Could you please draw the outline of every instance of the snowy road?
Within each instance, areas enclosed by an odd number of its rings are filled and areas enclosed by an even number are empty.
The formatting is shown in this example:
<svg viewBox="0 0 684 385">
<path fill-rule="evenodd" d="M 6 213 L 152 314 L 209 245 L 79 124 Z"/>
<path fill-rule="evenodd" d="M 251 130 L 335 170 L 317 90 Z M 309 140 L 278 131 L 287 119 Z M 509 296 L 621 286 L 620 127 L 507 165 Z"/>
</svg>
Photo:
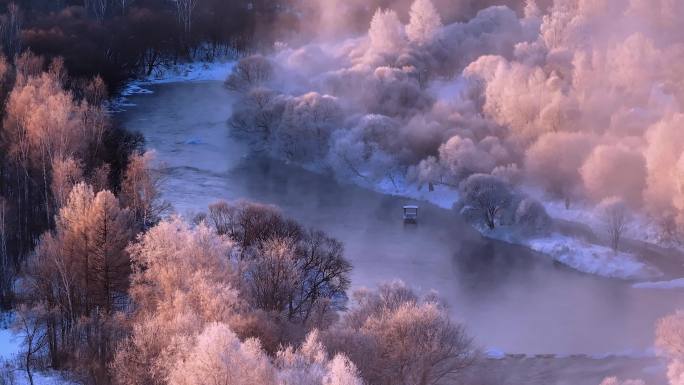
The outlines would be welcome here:
<svg viewBox="0 0 684 385">
<path fill-rule="evenodd" d="M 344 242 L 347 256 L 354 265 L 353 286 L 369 286 L 384 280 L 399 278 L 423 290 L 436 289 L 448 300 L 456 317 L 463 320 L 480 345 L 509 352 L 570 354 L 575 353 L 644 352 L 652 345 L 654 320 L 684 306 L 684 298 L 679 291 L 664 291 L 632 288 L 629 283 L 581 274 L 522 248 L 483 238 L 449 211 L 422 202 L 419 226 L 404 226 L 400 220 L 401 206 L 409 200 L 376 193 L 353 186 L 339 184 L 330 178 L 250 154 L 246 146 L 230 137 L 226 121 L 230 114 L 231 98 L 220 82 L 186 82 L 152 86 L 153 94 L 130 96 L 129 101 L 137 105 L 118 115 L 128 128 L 143 132 L 148 145 L 169 168 L 165 195 L 181 213 L 199 211 L 218 198 L 230 200 L 244 198 L 278 205 L 289 215 L 307 225 L 321 228 Z"/>
</svg>

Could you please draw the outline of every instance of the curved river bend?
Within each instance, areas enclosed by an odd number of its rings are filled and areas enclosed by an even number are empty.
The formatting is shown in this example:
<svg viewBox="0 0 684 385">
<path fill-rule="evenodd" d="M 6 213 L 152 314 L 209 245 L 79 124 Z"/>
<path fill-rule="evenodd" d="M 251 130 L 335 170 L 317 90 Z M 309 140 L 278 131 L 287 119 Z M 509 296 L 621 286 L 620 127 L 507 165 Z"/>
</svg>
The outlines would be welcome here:
<svg viewBox="0 0 684 385">
<path fill-rule="evenodd" d="M 117 115 L 126 127 L 144 133 L 148 147 L 157 151 L 158 158 L 166 164 L 168 176 L 164 194 L 180 213 L 198 212 L 217 199 L 236 200 L 241 198 L 278 205 L 288 215 L 309 226 L 320 228 L 344 242 L 346 255 L 353 265 L 352 286 L 373 286 L 381 281 L 399 278 L 423 290 L 435 289 L 448 301 L 454 316 L 463 321 L 480 346 L 509 352 L 570 354 L 575 353 L 642 352 L 652 346 L 654 322 L 660 317 L 684 306 L 684 298 L 679 291 L 632 289 L 628 283 L 580 274 L 520 247 L 484 239 L 449 211 L 421 202 L 420 223 L 416 226 L 403 226 L 400 207 L 411 200 L 379 194 L 350 185 L 340 184 L 330 177 L 309 172 L 297 167 L 251 155 L 247 147 L 230 136 L 226 122 L 231 112 L 231 97 L 219 81 L 162 84 L 151 87 L 155 94 L 133 96 L 128 99 L 137 106 Z"/>
</svg>

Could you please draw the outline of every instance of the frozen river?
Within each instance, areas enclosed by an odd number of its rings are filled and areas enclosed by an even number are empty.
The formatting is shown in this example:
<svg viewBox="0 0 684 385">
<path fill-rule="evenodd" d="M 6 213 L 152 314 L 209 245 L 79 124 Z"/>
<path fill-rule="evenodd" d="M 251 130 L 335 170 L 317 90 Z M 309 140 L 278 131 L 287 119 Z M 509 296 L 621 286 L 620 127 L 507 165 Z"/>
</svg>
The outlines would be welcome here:
<svg viewBox="0 0 684 385">
<path fill-rule="evenodd" d="M 642 352 L 652 346 L 654 321 L 678 308 L 684 308 L 683 292 L 634 289 L 628 283 L 580 274 L 520 247 L 485 239 L 464 223 L 452 212 L 421 202 L 420 223 L 416 226 L 404 226 L 401 219 L 401 206 L 412 201 L 337 183 L 334 179 L 252 154 L 245 144 L 231 138 L 226 122 L 231 113 L 231 97 L 220 82 L 187 82 L 152 86 L 154 94 L 133 96 L 128 99 L 137 105 L 118 115 L 125 127 L 144 133 L 148 147 L 157 151 L 158 157 L 169 168 L 165 196 L 181 214 L 203 210 L 211 201 L 245 199 L 278 205 L 288 215 L 309 226 L 320 228 L 344 242 L 347 258 L 353 263 L 352 286 L 373 286 L 379 282 L 398 278 L 422 290 L 436 289 L 448 302 L 455 317 L 463 321 L 480 346 L 509 352 L 570 354 L 575 353 Z"/>
</svg>

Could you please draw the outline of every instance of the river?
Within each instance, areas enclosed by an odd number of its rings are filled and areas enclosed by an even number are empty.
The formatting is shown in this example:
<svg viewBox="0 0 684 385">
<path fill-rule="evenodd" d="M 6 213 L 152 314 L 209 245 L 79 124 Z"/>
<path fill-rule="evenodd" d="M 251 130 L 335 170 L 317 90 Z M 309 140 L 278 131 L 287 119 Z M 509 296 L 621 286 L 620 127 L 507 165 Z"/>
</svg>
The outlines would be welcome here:
<svg viewBox="0 0 684 385">
<path fill-rule="evenodd" d="M 654 321 L 684 305 L 684 297 L 680 291 L 633 289 L 629 283 L 579 273 L 521 247 L 483 238 L 451 211 L 421 201 L 419 225 L 403 225 L 400 208 L 412 200 L 377 193 L 351 185 L 341 184 L 328 176 L 315 173 L 252 153 L 246 145 L 231 137 L 226 121 L 231 114 L 231 96 L 219 82 L 205 81 L 152 85 L 153 94 L 130 96 L 129 101 L 136 105 L 116 115 L 126 127 L 144 134 L 148 148 L 156 150 L 158 159 L 165 164 L 167 177 L 163 195 L 182 215 L 200 211 L 217 199 L 246 199 L 277 205 L 288 215 L 308 226 L 320 228 L 345 243 L 345 255 L 353 264 L 352 285 L 372 287 L 382 281 L 400 279 L 423 291 L 435 289 L 449 303 L 453 316 L 463 322 L 482 348 L 520 353 L 593 354 L 612 352 L 644 352 L 652 346 Z"/>
</svg>

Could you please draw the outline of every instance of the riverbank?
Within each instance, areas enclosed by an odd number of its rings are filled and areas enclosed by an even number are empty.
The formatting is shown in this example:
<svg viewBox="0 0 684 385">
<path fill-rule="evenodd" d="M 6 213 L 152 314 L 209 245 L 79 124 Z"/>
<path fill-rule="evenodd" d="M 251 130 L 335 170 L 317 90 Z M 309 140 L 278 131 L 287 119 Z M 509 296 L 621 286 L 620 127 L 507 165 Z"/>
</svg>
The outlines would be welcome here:
<svg viewBox="0 0 684 385">
<path fill-rule="evenodd" d="M 639 251 L 620 251 L 616 252 L 606 245 L 596 241 L 601 238 L 597 234 L 600 223 L 592 213 L 572 211 L 571 215 L 558 215 L 556 207 L 548 212 L 554 221 L 562 220 L 567 222 L 572 226 L 580 226 L 586 222 L 575 222 L 569 218 L 585 216 L 595 218 L 590 227 L 593 236 L 583 238 L 573 236 L 559 228 L 545 235 L 529 237 L 520 237 L 515 229 L 504 225 L 492 230 L 482 227 L 474 227 L 482 236 L 527 247 L 571 268 L 584 273 L 610 278 L 638 281 L 645 281 L 663 277 L 663 272 L 656 266 L 648 263 L 639 255 Z M 400 181 L 384 180 L 374 184 L 361 184 L 380 193 L 406 197 L 422 201 L 426 201 L 446 209 L 451 209 L 459 200 L 458 192 L 446 186 L 435 186 L 433 191 Z M 538 195 L 537 199 L 546 206 L 548 202 Z M 677 272 L 669 271 L 675 274 L 683 274 L 684 270 L 680 268 Z M 674 248 L 672 253 L 679 253 Z M 630 243 L 628 238 L 624 243 Z"/>
<path fill-rule="evenodd" d="M 532 190 L 538 194 L 532 194 L 544 204 L 552 218 L 580 225 L 585 224 L 595 233 L 592 239 L 581 239 L 562 231 L 554 231 L 547 235 L 530 238 L 515 237 L 514 232 L 504 227 L 491 231 L 487 229 L 477 229 L 483 236 L 527 247 L 581 272 L 611 278 L 635 281 L 649 281 L 678 278 L 677 274 L 684 273 L 684 265 L 680 264 L 679 269 L 671 270 L 672 263 L 665 269 L 657 264 L 649 263 L 649 255 L 642 255 L 649 250 L 631 250 L 615 252 L 605 244 L 596 240 L 601 238 L 599 228 L 600 222 L 592 212 L 584 206 L 562 211 L 557 202 L 545 198 L 538 191 Z M 187 63 L 159 70 L 147 78 L 131 82 L 114 103 L 115 109 L 125 109 L 133 106 L 129 97 L 133 95 L 151 93 L 149 86 L 169 83 L 203 81 L 224 81 L 234 66 L 235 61 L 227 61 Z M 451 209 L 458 200 L 458 192 L 446 186 L 438 186 L 432 191 L 404 181 L 386 178 L 377 182 L 359 181 L 348 181 L 380 193 L 428 202 L 446 209 Z M 653 226 L 637 226 L 647 230 L 647 236 L 638 239 L 633 236 L 637 232 L 629 232 L 628 235 L 637 240 L 656 246 Z M 672 249 L 672 253 L 682 254 L 676 249 Z M 663 270 L 670 274 L 665 275 Z M 641 223 L 635 223 L 635 227 Z"/>
<path fill-rule="evenodd" d="M 262 153 L 253 153 L 247 144 L 232 137 L 225 118 L 231 114 L 232 96 L 219 81 L 202 81 L 148 85 L 153 94 L 131 96 L 131 101 L 139 106 L 116 115 L 123 125 L 144 135 L 149 148 L 155 150 L 167 176 L 163 197 L 173 203 L 179 213 L 190 217 L 218 199 L 231 201 L 245 199 L 276 205 L 288 216 L 307 226 L 323 230 L 345 244 L 345 254 L 353 266 L 351 276 L 352 288 L 373 287 L 383 281 L 401 279 L 421 291 L 436 290 L 449 304 L 453 318 L 463 321 L 481 346 L 507 352 L 574 354 L 578 353 L 601 354 L 606 352 L 645 351 L 651 347 L 654 321 L 684 306 L 684 299 L 676 290 L 633 289 L 630 282 L 581 273 L 525 247 L 484 237 L 452 211 L 430 203 L 337 181 L 329 174 L 312 172 L 302 167 L 268 158 Z M 401 215 L 401 205 L 418 203 L 421 207 L 421 219 L 417 225 L 404 226 Z M 598 336 L 590 330 L 602 330 Z"/>
</svg>

